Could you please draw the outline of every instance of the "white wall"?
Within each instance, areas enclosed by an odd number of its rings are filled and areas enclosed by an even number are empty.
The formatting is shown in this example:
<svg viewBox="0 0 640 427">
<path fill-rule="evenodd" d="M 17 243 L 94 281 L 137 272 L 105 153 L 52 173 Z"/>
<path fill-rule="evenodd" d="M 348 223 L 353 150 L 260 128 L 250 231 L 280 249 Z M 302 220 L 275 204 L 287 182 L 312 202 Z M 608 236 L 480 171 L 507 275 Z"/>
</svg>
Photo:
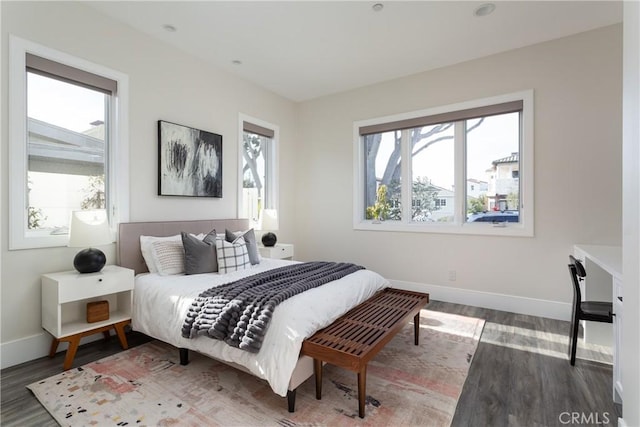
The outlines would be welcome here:
<svg viewBox="0 0 640 427">
<path fill-rule="evenodd" d="M 640 2 L 624 2 L 624 18 L 623 119 L 623 197 L 623 276 L 624 284 L 622 358 L 621 362 L 624 406 L 623 410 L 624 422 L 619 426 L 640 426 L 640 342 L 640 290 L 638 285 L 640 281 L 640 112 Z"/>
<path fill-rule="evenodd" d="M 461 288 L 476 296 L 463 301 L 485 305 L 500 299 L 503 309 L 521 310 L 549 306 L 548 315 L 569 318 L 572 293 L 567 270 L 568 256 L 574 243 L 621 245 L 621 119 L 622 27 L 617 25 L 541 44 L 302 103 L 299 110 L 300 145 L 298 149 L 301 169 L 309 173 L 298 175 L 296 193 L 314 195 L 297 203 L 296 241 L 307 243 L 296 247 L 296 254 L 303 259 L 341 259 L 359 262 L 402 284 L 420 288 L 420 284 L 432 285 L 432 298 L 462 298 Z M 535 238 L 494 237 L 353 230 L 351 209 L 353 196 L 352 138 L 354 121 L 418 110 L 519 91 L 535 89 Z M 448 281 L 450 270 L 456 270 L 457 281 Z"/>
<path fill-rule="evenodd" d="M 75 250 L 66 248 L 7 251 L 8 209 L 8 185 L 7 166 L 8 134 L 7 91 L 8 34 L 12 33 L 26 39 L 126 73 L 130 80 L 130 146 L 131 206 L 130 217 L 131 221 L 152 220 L 175 220 L 236 217 L 237 204 L 238 122 L 240 112 L 280 126 L 280 215 L 282 227 L 278 234 L 282 241 L 292 241 L 292 227 L 289 220 L 293 213 L 293 177 L 295 172 L 292 147 L 295 142 L 295 104 L 270 92 L 225 73 L 171 47 L 154 40 L 108 18 L 83 5 L 70 2 L 4 2 L 0 3 L 2 17 L 2 125 L 0 211 L 2 229 L 1 324 L 2 366 L 40 356 L 47 353 L 50 338 L 42 332 L 40 310 L 40 273 L 70 270 Z M 157 197 L 157 123 L 160 119 L 223 134 L 223 199 Z M 114 262 L 114 248 L 106 252 L 109 264 Z"/>
</svg>

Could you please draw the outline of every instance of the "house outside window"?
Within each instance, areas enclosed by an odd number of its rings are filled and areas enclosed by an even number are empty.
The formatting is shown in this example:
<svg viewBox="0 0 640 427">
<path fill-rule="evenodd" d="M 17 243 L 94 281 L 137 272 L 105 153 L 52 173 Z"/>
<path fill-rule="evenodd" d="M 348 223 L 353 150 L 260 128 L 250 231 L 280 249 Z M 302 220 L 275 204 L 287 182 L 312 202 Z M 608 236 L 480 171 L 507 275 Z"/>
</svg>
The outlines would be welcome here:
<svg viewBox="0 0 640 427">
<path fill-rule="evenodd" d="M 533 174 L 533 133 L 532 129 L 533 93 L 529 91 L 455 105 L 355 123 L 355 180 L 354 225 L 356 229 L 486 234 L 533 235 Z M 506 231 L 469 219 L 471 215 L 501 208 L 516 211 Z M 382 206 L 385 217 L 375 218 Z M 385 198 L 381 200 L 381 187 Z"/>
<path fill-rule="evenodd" d="M 126 131 L 121 121 L 126 111 L 128 80 L 125 75 L 51 49 L 12 36 L 10 40 L 10 120 L 11 134 L 10 191 L 11 197 L 10 220 L 10 249 L 67 245 L 70 215 L 73 210 L 94 209 L 106 209 L 113 229 L 118 221 L 128 220 L 128 163 L 126 157 Z"/>
<path fill-rule="evenodd" d="M 242 184 L 239 199 L 239 217 L 248 218 L 253 226 L 258 226 L 260 212 L 265 209 L 272 209 L 277 210 L 278 203 L 277 196 L 277 153 L 276 146 L 278 127 L 260 120 L 242 115 L 240 120 L 242 139 L 240 146 L 240 153 L 241 163 L 240 167 Z"/>
<path fill-rule="evenodd" d="M 492 163 L 490 176 L 489 189 L 487 193 L 488 205 L 489 210 L 500 211 L 510 210 L 517 211 L 519 204 L 519 152 L 513 152 L 508 156 L 494 160 Z"/>
</svg>

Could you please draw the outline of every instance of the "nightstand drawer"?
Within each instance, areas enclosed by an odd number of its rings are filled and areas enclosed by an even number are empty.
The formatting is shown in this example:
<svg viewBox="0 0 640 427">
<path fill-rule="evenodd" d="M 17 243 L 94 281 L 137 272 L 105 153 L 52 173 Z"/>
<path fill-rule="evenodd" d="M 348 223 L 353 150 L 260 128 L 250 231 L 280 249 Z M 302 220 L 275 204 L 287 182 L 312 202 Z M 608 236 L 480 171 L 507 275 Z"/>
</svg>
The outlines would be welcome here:
<svg viewBox="0 0 640 427">
<path fill-rule="evenodd" d="M 293 258 L 294 254 L 294 245 L 290 244 L 276 244 L 275 246 L 269 247 L 259 247 L 259 251 L 261 255 L 266 258 L 283 259 Z"/>
<path fill-rule="evenodd" d="M 113 269 L 106 266 L 101 272 L 82 274 L 75 272 L 56 273 L 43 276 L 43 286 L 57 286 L 58 303 L 63 303 L 82 299 L 102 296 L 119 292 L 127 291 L 133 289 L 133 271 L 119 268 Z"/>
<path fill-rule="evenodd" d="M 286 258 L 293 257 L 294 253 L 293 249 L 293 245 L 284 245 L 280 246 L 276 245 L 273 249 L 277 253 L 277 257 L 280 258 Z"/>
</svg>

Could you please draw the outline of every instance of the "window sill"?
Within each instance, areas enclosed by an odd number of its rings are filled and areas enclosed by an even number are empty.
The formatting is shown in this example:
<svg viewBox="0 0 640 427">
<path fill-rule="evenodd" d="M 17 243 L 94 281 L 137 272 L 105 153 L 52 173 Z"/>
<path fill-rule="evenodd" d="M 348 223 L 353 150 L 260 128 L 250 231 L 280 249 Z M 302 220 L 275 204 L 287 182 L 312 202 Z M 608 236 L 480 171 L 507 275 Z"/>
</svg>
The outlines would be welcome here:
<svg viewBox="0 0 640 427">
<path fill-rule="evenodd" d="M 487 223 L 483 223 L 469 224 L 471 223 L 459 224 L 429 223 L 428 225 L 417 223 L 404 223 L 396 221 L 386 221 L 375 223 L 371 221 L 354 222 L 353 230 L 370 231 L 403 232 L 420 233 L 451 234 L 494 236 L 529 237 L 534 237 L 533 227 L 527 227 L 523 224 L 509 223 L 497 225 Z"/>
<path fill-rule="evenodd" d="M 68 235 L 53 235 L 38 233 L 30 233 L 22 234 L 17 232 L 15 233 L 11 233 L 9 245 L 9 250 L 17 250 L 30 249 L 45 248 L 60 247 L 67 246 L 68 242 Z"/>
</svg>

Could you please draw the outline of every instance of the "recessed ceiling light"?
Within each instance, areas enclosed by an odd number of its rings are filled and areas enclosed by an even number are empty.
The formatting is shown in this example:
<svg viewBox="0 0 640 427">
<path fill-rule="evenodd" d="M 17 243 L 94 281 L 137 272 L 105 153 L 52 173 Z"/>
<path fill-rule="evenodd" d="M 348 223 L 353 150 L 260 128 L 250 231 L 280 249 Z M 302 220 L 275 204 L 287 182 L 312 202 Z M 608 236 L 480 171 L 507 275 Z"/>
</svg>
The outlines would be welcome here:
<svg viewBox="0 0 640 427">
<path fill-rule="evenodd" d="M 237 60 L 232 60 L 232 64 L 237 65 L 242 65 L 242 61 L 235 59 Z"/>
<path fill-rule="evenodd" d="M 384 7 L 385 6 L 381 3 L 377 3 L 372 5 L 372 10 L 376 12 L 380 12 Z"/>
<path fill-rule="evenodd" d="M 168 32 L 176 32 L 177 30 L 178 29 L 174 26 L 170 24 L 165 24 L 161 27 Z"/>
<path fill-rule="evenodd" d="M 474 15 L 480 17 L 486 16 L 490 14 L 494 11 L 496 7 L 495 4 L 491 3 L 485 3 L 476 8 L 474 12 Z"/>
</svg>

